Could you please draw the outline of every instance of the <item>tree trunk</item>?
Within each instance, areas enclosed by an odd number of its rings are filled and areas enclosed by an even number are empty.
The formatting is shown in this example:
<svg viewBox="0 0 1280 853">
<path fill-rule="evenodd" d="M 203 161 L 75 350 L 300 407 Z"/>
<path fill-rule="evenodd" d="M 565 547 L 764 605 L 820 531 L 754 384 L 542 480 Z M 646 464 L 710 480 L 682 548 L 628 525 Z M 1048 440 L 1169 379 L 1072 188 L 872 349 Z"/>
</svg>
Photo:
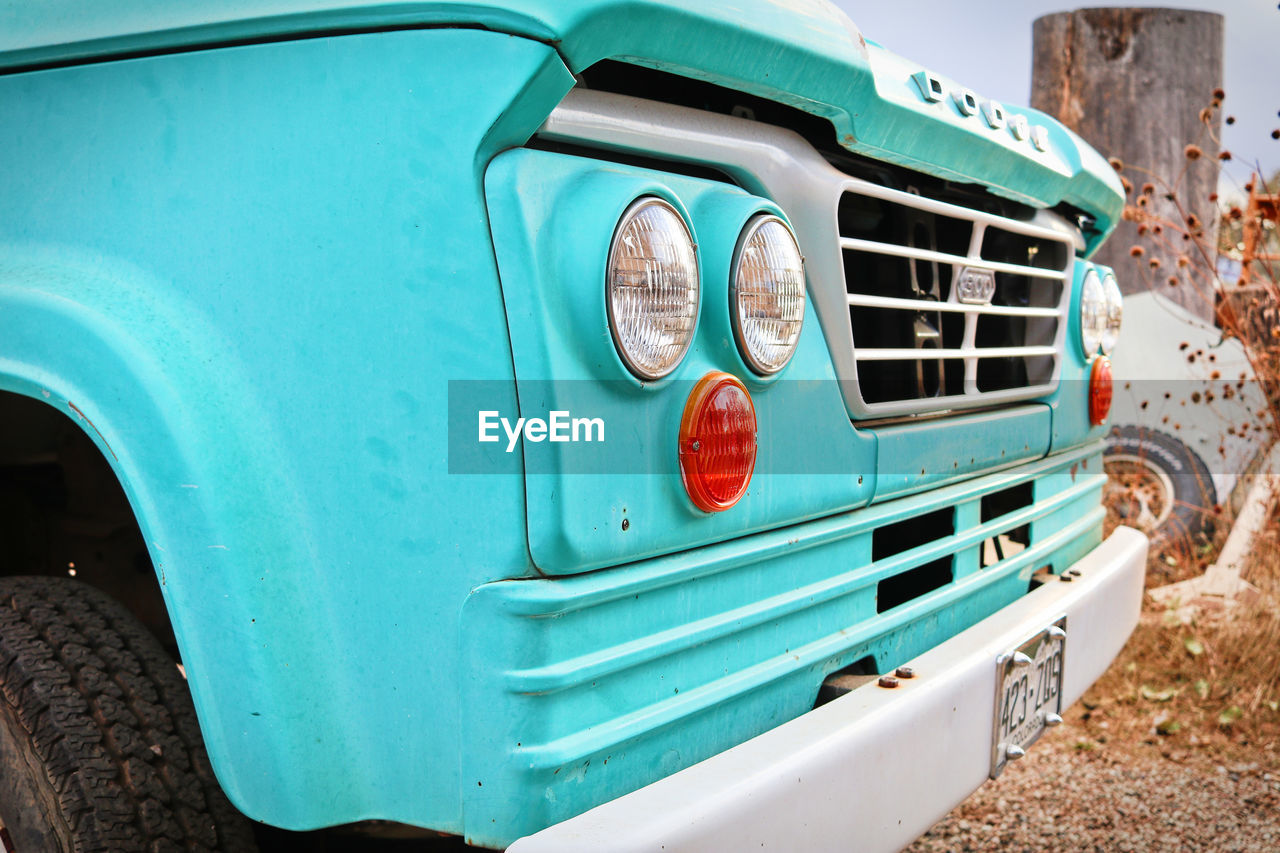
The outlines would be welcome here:
<svg viewBox="0 0 1280 853">
<path fill-rule="evenodd" d="M 1211 106 L 1222 78 L 1223 16 L 1197 11 L 1148 8 L 1100 8 L 1053 14 L 1036 19 L 1033 30 L 1032 106 L 1053 115 L 1108 157 L 1124 163 L 1122 174 L 1133 186 L 1126 199 L 1133 208 L 1095 259 L 1114 268 L 1125 293 L 1155 289 L 1207 320 L 1213 318 L 1213 293 L 1206 278 L 1194 270 L 1212 271 L 1216 249 L 1217 207 L 1209 197 L 1216 192 L 1221 111 L 1213 106 L 1204 121 L 1201 110 Z M 1200 231 L 1204 255 L 1184 234 Z M 1187 145 L 1198 146 L 1198 158 L 1188 158 Z M 1143 248 L 1139 258 L 1132 255 L 1134 245 Z M 1180 256 L 1192 265 L 1179 266 Z"/>
</svg>

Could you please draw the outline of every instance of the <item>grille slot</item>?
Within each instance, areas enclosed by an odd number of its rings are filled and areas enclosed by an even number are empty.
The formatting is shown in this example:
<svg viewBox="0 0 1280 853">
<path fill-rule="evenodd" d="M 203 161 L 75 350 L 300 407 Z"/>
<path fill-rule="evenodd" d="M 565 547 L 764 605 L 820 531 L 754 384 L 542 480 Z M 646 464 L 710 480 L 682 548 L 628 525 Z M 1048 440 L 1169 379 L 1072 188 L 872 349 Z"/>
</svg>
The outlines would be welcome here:
<svg viewBox="0 0 1280 853">
<path fill-rule="evenodd" d="M 876 529 L 873 534 L 872 559 L 877 562 L 955 534 L 955 510 L 948 507 L 906 520 L 888 524 Z M 953 555 L 948 554 L 881 580 L 877 586 L 877 613 L 883 613 L 950 583 L 954 580 Z"/>
<path fill-rule="evenodd" d="M 859 395 L 866 407 L 891 406 L 911 401 L 934 401 L 940 410 L 950 404 L 971 405 L 993 394 L 1012 401 L 1047 392 L 1056 380 L 1068 291 L 1066 286 L 1073 255 L 1069 237 L 1040 226 L 922 197 L 918 194 L 864 184 L 841 193 L 837 215 Z M 995 285 L 988 301 L 962 302 L 957 282 L 963 272 Z"/>
<path fill-rule="evenodd" d="M 984 495 L 980 502 L 980 521 L 984 525 L 1001 517 L 1032 506 L 1034 502 L 1034 485 L 1031 480 L 1006 489 Z M 984 540 L 980 554 L 980 567 L 985 569 L 995 565 L 1010 557 L 1015 556 L 1031 545 L 1031 524 L 1025 523 Z"/>
</svg>

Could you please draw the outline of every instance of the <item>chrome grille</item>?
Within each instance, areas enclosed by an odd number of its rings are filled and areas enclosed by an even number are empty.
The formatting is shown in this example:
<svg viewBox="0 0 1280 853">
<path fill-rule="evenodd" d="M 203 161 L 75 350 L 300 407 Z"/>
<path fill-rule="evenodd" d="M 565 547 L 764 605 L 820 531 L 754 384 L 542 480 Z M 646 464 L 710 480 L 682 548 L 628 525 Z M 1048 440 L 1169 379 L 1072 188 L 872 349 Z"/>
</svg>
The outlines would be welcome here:
<svg viewBox="0 0 1280 853">
<path fill-rule="evenodd" d="M 1047 228 L 861 182 L 841 193 L 837 214 L 858 391 L 867 408 L 909 401 L 931 400 L 941 408 L 990 395 L 1007 396 L 1008 392 L 1044 393 L 1052 389 L 1059 365 L 1061 332 L 1065 326 L 1068 276 L 1073 253 L 1069 237 Z M 995 283 L 988 302 L 962 302 L 957 284 L 962 274 Z"/>
</svg>

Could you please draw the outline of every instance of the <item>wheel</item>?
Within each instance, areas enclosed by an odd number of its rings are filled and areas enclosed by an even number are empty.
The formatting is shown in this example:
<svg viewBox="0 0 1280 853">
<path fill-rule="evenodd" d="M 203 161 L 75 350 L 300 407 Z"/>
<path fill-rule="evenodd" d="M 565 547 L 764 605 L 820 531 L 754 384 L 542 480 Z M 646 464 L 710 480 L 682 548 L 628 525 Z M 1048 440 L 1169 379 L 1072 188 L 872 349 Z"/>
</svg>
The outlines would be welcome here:
<svg viewBox="0 0 1280 853">
<path fill-rule="evenodd" d="M 0 578 L 0 784 L 0 834 L 6 849 L 23 853 L 111 851 L 253 851 L 255 847 L 249 823 L 230 804 L 214 779 L 200 736 L 186 684 L 177 667 L 150 634 L 118 602 L 82 582 L 50 577 Z"/>
<path fill-rule="evenodd" d="M 1164 433 L 1136 426 L 1116 426 L 1107 437 L 1103 464 L 1109 477 L 1104 496 L 1109 516 L 1117 523 L 1139 528 L 1150 537 L 1153 550 L 1188 545 L 1207 531 L 1214 516 L 1216 493 L 1209 471 L 1200 457 L 1180 441 Z"/>
</svg>

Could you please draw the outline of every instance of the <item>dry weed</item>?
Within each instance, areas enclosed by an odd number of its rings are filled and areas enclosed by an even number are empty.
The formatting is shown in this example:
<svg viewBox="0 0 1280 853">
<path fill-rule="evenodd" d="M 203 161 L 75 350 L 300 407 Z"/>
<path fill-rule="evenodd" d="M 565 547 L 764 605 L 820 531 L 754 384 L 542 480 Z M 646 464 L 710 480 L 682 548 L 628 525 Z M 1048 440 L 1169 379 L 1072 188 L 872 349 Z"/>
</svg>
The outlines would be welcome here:
<svg viewBox="0 0 1280 853">
<path fill-rule="evenodd" d="M 1119 658 L 1069 715 L 1082 734 L 1074 748 L 1125 753 L 1154 749 L 1175 760 L 1256 761 L 1280 767 L 1280 552 L 1280 513 L 1274 512 L 1256 543 L 1246 577 L 1261 591 L 1257 599 L 1215 611 L 1202 610 L 1189 624 L 1149 599 L 1141 623 Z M 1276 264 L 1264 261 L 1248 265 L 1241 283 L 1225 283 L 1219 272 L 1219 256 L 1240 258 L 1248 233 L 1258 249 L 1276 252 L 1276 227 L 1254 208 L 1220 204 L 1216 194 L 1208 199 L 1220 212 L 1216 228 L 1205 225 L 1180 195 L 1185 169 L 1170 180 L 1116 162 L 1116 169 L 1135 178 L 1124 181 L 1128 197 L 1124 218 L 1136 223 L 1142 244 L 1132 246 L 1133 270 L 1151 289 L 1190 288 L 1214 306 L 1224 335 L 1240 339 L 1265 402 L 1265 411 L 1251 414 L 1251 423 L 1230 424 L 1226 432 L 1239 436 L 1250 430 L 1267 432 L 1264 447 L 1280 436 L 1280 295 Z M 1193 538 L 1173 540 L 1150 557 L 1148 588 L 1200 574 L 1214 558 L 1229 525 L 1220 523 L 1216 542 Z M 1217 92 L 1202 114 L 1204 135 L 1213 135 L 1213 112 L 1220 109 L 1224 95 Z M 1223 380 L 1224 398 L 1242 389 L 1246 377 L 1221 377 L 1215 370 L 1210 378 Z M 1242 193 L 1280 191 L 1280 174 L 1267 187 L 1257 174 Z M 1203 151 L 1194 139 L 1184 150 L 1189 163 Z M 1154 262 L 1160 257 L 1176 259 L 1169 270 Z"/>
<path fill-rule="evenodd" d="M 1185 623 L 1172 611 L 1150 604 L 1125 651 L 1073 711 L 1086 735 L 1077 746 L 1082 749 L 1105 748 L 1122 752 L 1154 747 L 1168 757 L 1182 761 L 1198 756 L 1212 760 L 1260 761 L 1275 767 L 1280 761 L 1280 609 L 1280 519 L 1272 518 L 1247 576 L 1261 590 L 1258 599 L 1218 611 L 1203 611 L 1191 623 Z"/>
</svg>

